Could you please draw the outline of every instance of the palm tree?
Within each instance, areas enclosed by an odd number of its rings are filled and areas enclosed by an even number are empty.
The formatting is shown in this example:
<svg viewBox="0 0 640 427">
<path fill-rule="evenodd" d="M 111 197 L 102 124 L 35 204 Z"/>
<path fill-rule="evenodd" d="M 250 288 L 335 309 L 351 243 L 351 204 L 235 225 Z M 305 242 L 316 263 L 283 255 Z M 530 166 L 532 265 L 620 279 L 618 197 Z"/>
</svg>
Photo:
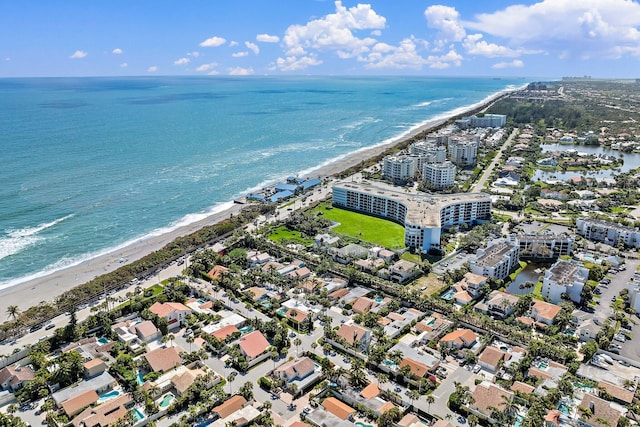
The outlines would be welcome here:
<svg viewBox="0 0 640 427">
<path fill-rule="evenodd" d="M 10 317 L 14 320 L 15 320 L 20 311 L 18 306 L 16 305 L 10 305 L 7 309 L 6 311 L 8 315 L 8 317 Z"/>
<path fill-rule="evenodd" d="M 428 411 L 430 411 L 430 405 L 435 402 L 435 399 L 433 395 L 430 394 L 426 396 L 426 402 L 428 405 Z"/>
<path fill-rule="evenodd" d="M 227 376 L 227 380 L 229 384 L 230 390 L 230 395 L 232 394 L 232 390 L 231 385 L 233 381 L 234 381 L 236 377 L 236 373 L 234 371 Z"/>
<path fill-rule="evenodd" d="M 303 344 L 302 343 L 301 339 L 298 337 L 296 337 L 293 343 L 296 345 L 296 357 L 299 357 L 299 345 Z"/>
<path fill-rule="evenodd" d="M 191 352 L 191 345 L 195 340 L 195 338 L 192 333 L 192 335 L 190 335 L 186 338 L 186 342 L 189 343 L 189 352 Z"/>
<path fill-rule="evenodd" d="M 420 398 L 420 396 L 419 392 L 415 390 L 411 390 L 408 395 L 408 396 L 411 401 L 411 405 L 413 406 L 413 402 L 418 399 Z"/>
<path fill-rule="evenodd" d="M 313 341 L 315 342 L 312 342 L 310 346 L 311 346 L 313 352 L 315 353 L 315 350 L 318 346 L 317 342 Z"/>
</svg>

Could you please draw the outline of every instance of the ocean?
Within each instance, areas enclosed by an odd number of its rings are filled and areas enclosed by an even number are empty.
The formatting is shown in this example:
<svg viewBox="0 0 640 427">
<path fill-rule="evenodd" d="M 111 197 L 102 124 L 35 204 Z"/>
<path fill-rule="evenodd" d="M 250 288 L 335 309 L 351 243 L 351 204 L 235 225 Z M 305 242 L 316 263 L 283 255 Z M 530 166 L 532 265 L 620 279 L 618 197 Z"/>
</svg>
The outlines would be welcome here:
<svg viewBox="0 0 640 427">
<path fill-rule="evenodd" d="M 402 77 L 214 77 L 59 78 L 0 79 L 0 289 L 119 248 L 143 236 L 160 233 L 200 219 L 231 204 L 233 199 L 291 175 L 312 174 L 320 166 L 353 152 L 397 138 L 430 119 L 442 117 L 479 102 L 497 92 L 527 83 L 522 79 Z"/>
</svg>

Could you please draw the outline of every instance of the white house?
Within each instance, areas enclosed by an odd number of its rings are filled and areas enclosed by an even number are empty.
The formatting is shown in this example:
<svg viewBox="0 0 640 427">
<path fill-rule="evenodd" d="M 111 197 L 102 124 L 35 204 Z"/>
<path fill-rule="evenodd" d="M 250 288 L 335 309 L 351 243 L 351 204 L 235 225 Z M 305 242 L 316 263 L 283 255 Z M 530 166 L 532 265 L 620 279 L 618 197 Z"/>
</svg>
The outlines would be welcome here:
<svg viewBox="0 0 640 427">
<path fill-rule="evenodd" d="M 542 296 L 555 304 L 562 302 L 562 295 L 565 294 L 574 302 L 580 302 L 582 290 L 588 279 L 589 270 L 584 268 L 580 262 L 559 260 L 550 268 L 545 273 L 542 289 Z"/>
<path fill-rule="evenodd" d="M 498 279 L 503 279 L 509 275 L 512 269 L 519 265 L 518 264 L 520 249 L 518 244 L 510 240 L 502 239 L 491 241 L 485 249 L 479 249 L 476 253 L 476 257 L 470 260 L 471 271 L 475 274 L 488 277 L 492 277 Z"/>
</svg>

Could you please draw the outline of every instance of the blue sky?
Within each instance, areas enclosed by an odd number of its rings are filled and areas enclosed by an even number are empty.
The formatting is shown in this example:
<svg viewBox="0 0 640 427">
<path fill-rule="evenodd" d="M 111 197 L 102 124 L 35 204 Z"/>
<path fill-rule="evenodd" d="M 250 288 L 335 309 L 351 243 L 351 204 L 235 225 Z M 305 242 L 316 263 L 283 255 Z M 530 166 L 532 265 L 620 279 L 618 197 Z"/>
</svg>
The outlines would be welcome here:
<svg viewBox="0 0 640 427">
<path fill-rule="evenodd" d="M 0 77 L 47 76 L 214 75 L 435 75 L 560 77 L 566 75 L 591 75 L 595 77 L 640 77 L 640 2 L 633 0 L 541 0 L 537 1 L 475 0 L 439 1 L 400 0 L 340 1 L 302 0 L 137 0 L 88 1 L 84 0 L 0 0 Z"/>
</svg>

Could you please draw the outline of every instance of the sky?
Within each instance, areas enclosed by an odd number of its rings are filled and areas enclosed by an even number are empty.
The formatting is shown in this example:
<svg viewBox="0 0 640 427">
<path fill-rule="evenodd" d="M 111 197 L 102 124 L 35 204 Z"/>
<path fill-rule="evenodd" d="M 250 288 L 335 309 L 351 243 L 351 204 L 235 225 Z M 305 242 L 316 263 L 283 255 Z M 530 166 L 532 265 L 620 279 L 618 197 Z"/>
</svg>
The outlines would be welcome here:
<svg viewBox="0 0 640 427">
<path fill-rule="evenodd" d="M 210 75 L 391 75 L 559 77 L 589 75 L 595 77 L 636 78 L 640 69 L 640 3 L 635 0 L 541 0 L 537 1 L 477 0 L 434 1 L 406 0 L 333 1 L 329 0 L 102 0 L 0 0 L 0 77 L 67 76 Z"/>
</svg>

